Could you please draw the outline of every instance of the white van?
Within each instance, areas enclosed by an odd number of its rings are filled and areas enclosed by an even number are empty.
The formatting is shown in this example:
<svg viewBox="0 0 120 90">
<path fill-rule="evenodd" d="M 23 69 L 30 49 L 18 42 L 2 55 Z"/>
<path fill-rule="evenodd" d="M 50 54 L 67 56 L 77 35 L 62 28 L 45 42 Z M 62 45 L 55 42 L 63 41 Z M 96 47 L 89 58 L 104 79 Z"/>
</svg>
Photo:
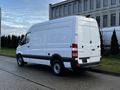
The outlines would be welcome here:
<svg viewBox="0 0 120 90">
<path fill-rule="evenodd" d="M 17 49 L 16 53 L 17 57 L 17 62 L 19 66 L 23 66 L 26 62 L 51 66 L 52 70 L 55 75 L 61 75 L 63 72 L 65 68 L 72 69 L 74 70 L 78 68 L 87 68 L 95 66 L 99 64 L 100 62 L 101 55 L 100 50 L 101 52 L 100 43 L 100 38 L 98 26 L 96 20 L 92 19 L 93 18 L 88 18 L 81 16 L 68 16 L 70 17 L 60 18 L 62 19 L 51 20 L 47 22 L 37 24 L 32 26 L 24 38 L 21 42 Z"/>
</svg>

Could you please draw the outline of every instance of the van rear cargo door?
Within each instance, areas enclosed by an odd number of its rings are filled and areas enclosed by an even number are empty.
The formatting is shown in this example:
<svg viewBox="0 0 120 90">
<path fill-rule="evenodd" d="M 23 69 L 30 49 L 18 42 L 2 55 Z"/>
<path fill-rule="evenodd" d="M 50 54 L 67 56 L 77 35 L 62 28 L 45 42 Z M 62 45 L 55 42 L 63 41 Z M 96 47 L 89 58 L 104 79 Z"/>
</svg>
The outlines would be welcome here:
<svg viewBox="0 0 120 90">
<path fill-rule="evenodd" d="M 99 30 L 97 26 L 93 26 L 91 23 L 90 28 L 90 37 L 92 42 L 91 43 L 91 53 L 92 55 L 90 56 L 95 57 L 101 56 L 100 55 L 100 35 Z"/>
<path fill-rule="evenodd" d="M 78 33 L 78 54 L 79 58 L 89 57 L 100 56 L 100 46 L 99 31 L 97 25 L 95 26 L 93 22 L 88 21 L 84 21 L 84 23 L 80 25 L 79 24 Z"/>
<path fill-rule="evenodd" d="M 91 43 L 90 45 L 91 41 L 90 34 L 90 30 L 89 26 L 81 26 L 83 27 L 79 28 L 78 33 L 78 56 L 82 58 L 83 57 L 90 57 L 92 55 L 91 50 Z"/>
</svg>

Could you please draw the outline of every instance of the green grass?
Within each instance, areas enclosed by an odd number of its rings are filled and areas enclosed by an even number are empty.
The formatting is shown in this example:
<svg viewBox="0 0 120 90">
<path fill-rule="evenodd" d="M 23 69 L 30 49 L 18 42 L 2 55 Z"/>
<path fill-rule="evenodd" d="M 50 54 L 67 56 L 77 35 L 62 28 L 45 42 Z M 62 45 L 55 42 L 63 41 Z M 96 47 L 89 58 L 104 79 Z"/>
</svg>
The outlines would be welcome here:
<svg viewBox="0 0 120 90">
<path fill-rule="evenodd" d="M 120 54 L 118 55 L 114 55 L 116 56 L 111 55 L 107 57 L 103 57 L 102 61 L 99 67 L 98 68 L 98 69 L 111 72 L 120 73 Z"/>
<path fill-rule="evenodd" d="M 106 57 L 103 57 L 102 61 L 99 67 L 97 67 L 98 69 L 111 72 L 120 73 L 120 54 L 118 55 L 114 55 L 116 56 L 111 55 Z M 14 49 L 2 48 L 0 51 L 0 55 L 12 57 L 15 57 L 17 55 L 15 54 L 16 50 Z"/>
<path fill-rule="evenodd" d="M 4 56 L 15 57 L 16 57 L 16 53 L 15 55 L 16 51 L 15 49 L 2 48 L 1 50 L 0 48 L 0 55 Z"/>
</svg>

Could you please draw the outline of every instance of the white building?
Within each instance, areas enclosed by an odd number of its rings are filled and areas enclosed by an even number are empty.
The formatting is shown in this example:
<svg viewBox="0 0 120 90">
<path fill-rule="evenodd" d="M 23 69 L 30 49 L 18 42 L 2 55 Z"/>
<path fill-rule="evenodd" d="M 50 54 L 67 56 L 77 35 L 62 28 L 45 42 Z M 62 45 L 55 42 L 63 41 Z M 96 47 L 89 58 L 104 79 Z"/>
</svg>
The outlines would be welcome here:
<svg viewBox="0 0 120 90">
<path fill-rule="evenodd" d="M 58 3 L 54 4 L 50 4 L 49 7 L 49 18 L 50 20 L 53 19 L 64 17 L 72 15 L 82 15 L 94 18 L 97 20 L 99 26 L 103 32 L 104 38 L 104 42 L 106 45 L 110 45 L 111 34 L 113 30 L 116 30 L 119 42 L 120 44 L 120 26 L 119 28 L 120 24 L 120 0 L 68 0 Z"/>
</svg>

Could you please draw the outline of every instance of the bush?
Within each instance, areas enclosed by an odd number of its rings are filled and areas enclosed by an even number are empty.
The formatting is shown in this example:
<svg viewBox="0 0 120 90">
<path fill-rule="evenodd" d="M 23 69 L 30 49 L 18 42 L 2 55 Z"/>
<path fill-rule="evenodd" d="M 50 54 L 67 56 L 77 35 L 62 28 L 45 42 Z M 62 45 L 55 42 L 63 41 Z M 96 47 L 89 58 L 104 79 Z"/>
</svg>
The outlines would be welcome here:
<svg viewBox="0 0 120 90">
<path fill-rule="evenodd" d="M 114 55 L 118 54 L 119 52 L 119 46 L 116 34 L 115 30 L 114 30 L 111 40 L 111 54 Z"/>
</svg>

